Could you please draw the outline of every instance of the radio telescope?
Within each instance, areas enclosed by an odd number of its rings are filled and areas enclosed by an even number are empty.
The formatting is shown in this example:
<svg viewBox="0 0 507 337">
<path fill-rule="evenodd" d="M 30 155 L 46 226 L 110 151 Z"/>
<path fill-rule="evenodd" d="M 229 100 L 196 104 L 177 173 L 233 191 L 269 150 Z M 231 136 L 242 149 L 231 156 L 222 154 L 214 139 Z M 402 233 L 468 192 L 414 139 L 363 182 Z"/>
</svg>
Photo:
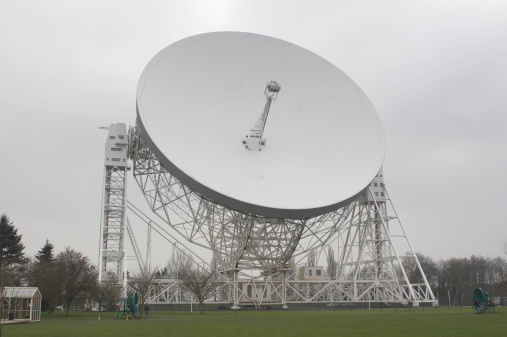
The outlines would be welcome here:
<svg viewBox="0 0 507 337">
<path fill-rule="evenodd" d="M 236 292 L 238 271 L 257 270 L 266 277 L 284 274 L 290 267 L 290 260 L 336 241 L 342 242 L 338 272 L 343 279 L 366 282 L 362 294 L 384 293 L 415 296 L 404 271 L 398 271 L 394 264 L 401 261 L 389 235 L 386 210 L 387 193 L 382 179 L 382 165 L 385 152 L 385 135 L 379 116 L 367 96 L 346 74 L 321 57 L 299 46 L 267 36 L 235 32 L 217 32 L 193 36 L 173 43 L 158 53 L 146 66 L 139 81 L 137 93 L 137 123 L 129 132 L 128 158 L 132 159 L 134 176 L 152 211 L 188 241 L 212 250 L 222 273 L 234 279 Z M 102 230 L 101 271 L 106 272 L 107 256 L 121 256 L 104 251 L 109 233 Z M 403 274 L 406 286 L 400 286 L 397 273 Z M 359 298 L 357 288 L 345 296 Z M 106 181 L 113 166 L 106 164 Z M 109 222 L 105 214 L 102 228 Z M 114 263 L 120 269 L 121 258 Z M 123 175 L 127 169 L 120 166 Z"/>
</svg>

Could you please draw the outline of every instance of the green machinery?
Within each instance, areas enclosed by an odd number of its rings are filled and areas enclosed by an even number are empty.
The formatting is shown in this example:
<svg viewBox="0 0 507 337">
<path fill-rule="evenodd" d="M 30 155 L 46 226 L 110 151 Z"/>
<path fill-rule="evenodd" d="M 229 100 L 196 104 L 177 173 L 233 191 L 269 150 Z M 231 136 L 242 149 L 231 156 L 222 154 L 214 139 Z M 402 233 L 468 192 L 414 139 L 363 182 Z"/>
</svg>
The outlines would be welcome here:
<svg viewBox="0 0 507 337">
<path fill-rule="evenodd" d="M 476 288 L 473 294 L 473 299 L 474 303 L 473 304 L 474 312 L 480 314 L 488 312 L 496 312 L 495 309 L 495 304 L 491 295 L 480 288 Z"/>
<path fill-rule="evenodd" d="M 137 318 L 138 310 L 138 305 L 139 301 L 138 296 L 136 292 L 131 296 L 126 298 L 122 298 L 122 299 L 118 308 L 117 314 L 117 318 Z"/>
</svg>

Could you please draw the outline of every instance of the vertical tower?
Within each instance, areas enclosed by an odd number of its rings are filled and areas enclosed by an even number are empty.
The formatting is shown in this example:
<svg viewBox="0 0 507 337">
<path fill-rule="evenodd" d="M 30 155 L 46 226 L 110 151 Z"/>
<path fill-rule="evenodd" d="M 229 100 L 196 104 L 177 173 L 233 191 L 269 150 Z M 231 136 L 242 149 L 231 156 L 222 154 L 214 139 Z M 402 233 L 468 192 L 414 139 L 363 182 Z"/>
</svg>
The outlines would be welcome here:
<svg viewBox="0 0 507 337">
<path fill-rule="evenodd" d="M 122 123 L 117 123 L 110 126 L 105 148 L 103 192 L 101 227 L 100 249 L 99 256 L 99 281 L 108 280 L 115 280 L 123 285 L 124 294 L 127 288 L 126 265 L 125 238 L 126 234 L 126 196 L 127 182 L 126 175 L 128 167 L 128 137 L 126 125 Z"/>
<path fill-rule="evenodd" d="M 370 242 L 371 247 L 371 257 L 374 262 L 374 265 L 372 269 L 376 279 L 378 279 L 384 269 L 383 266 L 384 252 L 386 236 L 383 230 L 383 220 L 387 223 L 386 194 L 383 175 L 383 168 L 381 168 L 369 186 L 359 198 L 359 207 L 360 213 L 364 213 L 367 224 L 371 227 L 371 237 L 364 242 Z"/>
<path fill-rule="evenodd" d="M 418 260 L 392 204 L 384 184 L 383 170 L 381 168 L 373 180 L 357 200 L 349 225 L 340 229 L 339 242 L 338 280 L 350 280 L 350 287 L 347 291 L 347 297 L 355 301 L 367 300 L 387 302 L 396 301 L 413 301 L 414 305 L 422 301 L 436 301 Z M 416 266 L 421 275 L 422 283 L 411 283 L 405 271 L 403 262 L 408 262 Z"/>
</svg>

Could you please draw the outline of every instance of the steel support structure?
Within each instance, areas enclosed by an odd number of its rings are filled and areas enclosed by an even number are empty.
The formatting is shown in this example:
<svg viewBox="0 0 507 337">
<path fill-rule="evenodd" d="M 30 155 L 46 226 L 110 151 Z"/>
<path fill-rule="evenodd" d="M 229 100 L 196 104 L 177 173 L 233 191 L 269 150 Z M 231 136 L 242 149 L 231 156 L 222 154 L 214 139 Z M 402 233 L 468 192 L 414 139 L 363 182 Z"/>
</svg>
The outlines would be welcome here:
<svg viewBox="0 0 507 337">
<path fill-rule="evenodd" d="M 248 150 L 255 149 L 261 150 L 262 145 L 265 145 L 265 140 L 263 137 L 265 127 L 269 113 L 270 108 L 273 101 L 275 101 L 281 88 L 280 84 L 275 81 L 268 82 L 264 93 L 266 97 L 266 102 L 263 111 L 256 122 L 254 126 L 250 131 L 250 132 L 243 141 L 243 143 Z"/>
<path fill-rule="evenodd" d="M 221 206 L 189 189 L 163 168 L 140 136 L 137 135 L 135 150 L 133 156 L 133 170 L 135 179 L 152 211 L 178 233 L 192 243 L 212 250 L 216 255 L 223 270 L 231 270 L 237 267 L 241 270 L 252 269 L 261 270 L 264 274 L 275 273 L 285 267 L 291 257 L 302 255 L 312 249 L 325 246 L 345 222 L 352 209 L 350 205 L 311 219 L 275 219 L 240 212 Z"/>
<path fill-rule="evenodd" d="M 127 289 L 127 262 L 125 240 L 127 232 L 126 206 L 127 204 L 127 171 L 129 170 L 128 153 L 128 145 L 129 137 L 127 133 L 126 125 L 123 122 L 100 128 L 109 130 L 105 146 L 104 165 L 104 173 L 102 203 L 101 207 L 102 211 L 100 231 L 99 258 L 99 282 L 105 281 L 117 283 L 122 286 L 124 298 L 126 297 Z"/>
<path fill-rule="evenodd" d="M 309 219 L 275 219 L 239 212 L 219 205 L 183 185 L 161 165 L 145 143 L 136 127 L 131 133 L 132 141 L 131 154 L 134 177 L 153 213 L 189 242 L 212 250 L 218 260 L 219 272 L 230 277 L 222 285 L 233 289 L 223 293 L 233 295 L 228 299 L 235 307 L 246 300 L 262 301 L 264 297 L 254 299 L 246 295 L 241 285 L 249 279 L 253 282 L 271 284 L 271 291 L 266 293 L 266 301 L 277 302 L 283 305 L 293 302 L 308 301 L 356 302 L 366 300 L 374 302 L 436 302 L 431 290 L 409 241 L 394 210 L 388 211 L 388 206 L 392 206 L 382 181 L 378 183 L 382 188 L 380 193 L 372 187 L 367 188 L 359 198 L 343 208 Z M 288 273 L 285 279 L 286 268 L 295 268 L 290 264 L 291 258 L 302 260 L 309 251 L 325 252 L 329 246 L 337 243 L 339 248 L 336 278 L 316 281 L 300 280 Z M 421 284 L 411 284 L 403 266 L 403 261 L 413 260 L 425 281 Z M 260 276 L 253 277 L 246 275 L 245 270 L 259 270 Z M 403 249 L 397 248 L 396 241 L 401 241 Z"/>
<path fill-rule="evenodd" d="M 115 280 L 122 284 L 125 294 L 127 287 L 125 245 L 126 225 L 126 177 L 127 167 L 106 166 L 104 178 L 104 189 L 102 213 L 101 234 L 99 257 L 99 281 L 110 280 Z"/>
</svg>

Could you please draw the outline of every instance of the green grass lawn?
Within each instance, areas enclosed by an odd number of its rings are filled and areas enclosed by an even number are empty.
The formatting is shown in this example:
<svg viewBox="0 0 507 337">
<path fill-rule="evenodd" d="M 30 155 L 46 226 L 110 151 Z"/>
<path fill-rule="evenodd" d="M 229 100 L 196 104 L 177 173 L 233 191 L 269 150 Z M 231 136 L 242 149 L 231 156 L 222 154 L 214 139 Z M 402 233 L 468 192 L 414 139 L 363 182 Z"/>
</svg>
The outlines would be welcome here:
<svg viewBox="0 0 507 337">
<path fill-rule="evenodd" d="M 68 317 L 60 312 L 56 318 L 51 315 L 43 314 L 41 322 L 29 324 L 11 325 L 3 325 L 3 337 L 20 336 L 60 336 L 64 337 L 75 336 L 212 336 L 308 336 L 312 337 L 331 336 L 431 336 L 507 336 L 507 315 L 504 310 L 496 314 L 473 315 L 470 309 L 441 309 L 437 310 L 387 310 L 364 311 L 356 310 L 350 311 L 324 312 L 270 311 L 208 312 L 203 315 L 180 313 L 175 314 L 165 313 L 152 314 L 152 319 L 127 320 L 119 319 L 112 313 L 101 313 L 101 321 L 98 320 L 98 313 L 81 313 L 73 312 Z"/>
</svg>

